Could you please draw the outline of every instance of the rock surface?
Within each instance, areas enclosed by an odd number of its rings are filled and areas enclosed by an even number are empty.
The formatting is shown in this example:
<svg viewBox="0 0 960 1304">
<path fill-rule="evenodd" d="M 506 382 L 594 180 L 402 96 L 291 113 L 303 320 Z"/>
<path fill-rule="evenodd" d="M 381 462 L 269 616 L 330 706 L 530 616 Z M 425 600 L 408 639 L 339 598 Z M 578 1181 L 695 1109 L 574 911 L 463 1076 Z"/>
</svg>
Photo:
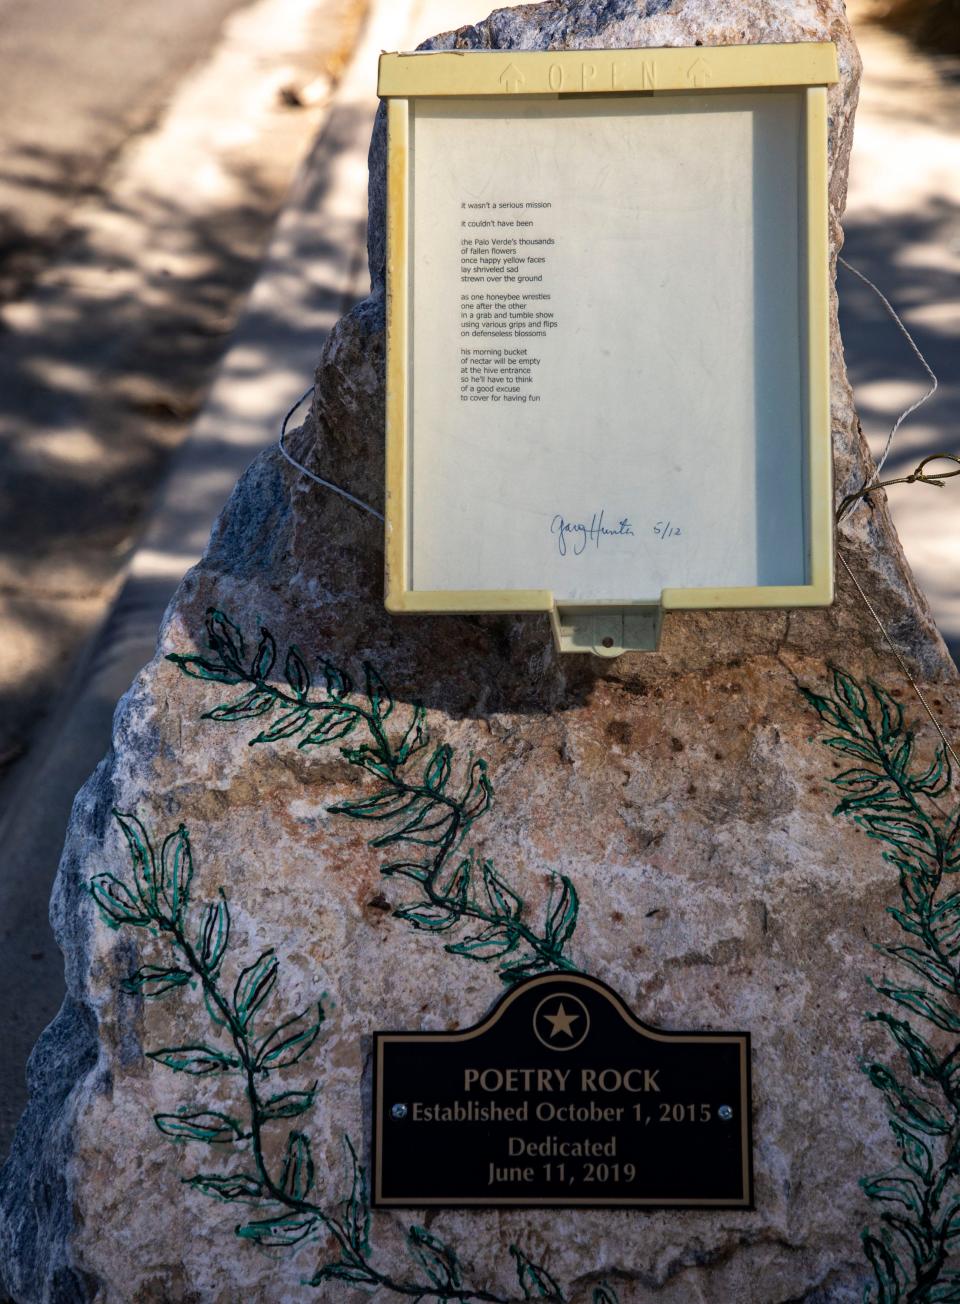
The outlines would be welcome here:
<svg viewBox="0 0 960 1304">
<path fill-rule="evenodd" d="M 119 705 L 113 749 L 77 799 L 52 907 L 71 994 L 31 1060 L 32 1101 L 0 1181 L 0 1274 L 15 1301 L 347 1301 L 371 1297 L 346 1271 L 312 1288 L 304 1283 L 339 1257 L 328 1223 L 248 1231 L 267 1215 L 257 1200 L 243 1073 L 219 1071 L 241 1052 L 181 972 L 187 942 L 213 975 L 206 1005 L 223 1017 L 215 992 L 262 1009 L 258 1034 L 278 1071 L 263 1093 L 285 1094 L 292 1121 L 265 1125 L 262 1160 L 272 1180 L 302 1194 L 314 1169 L 313 1199 L 350 1232 L 351 1162 L 344 1135 L 368 1158 L 370 1031 L 385 1027 L 441 1029 L 474 1023 L 504 989 L 496 967 L 445 951 L 454 935 L 413 928 L 390 910 L 417 897 L 419 883 L 380 871 L 412 850 L 369 845 L 384 828 L 330 808 L 386 791 L 376 756 L 343 756 L 341 746 L 380 745 L 405 774 L 423 775 L 423 759 L 398 760 L 403 735 L 422 702 L 433 746 L 449 744 L 458 818 L 475 821 L 462 844 L 491 859 L 537 921 L 560 874 L 576 882 L 580 917 L 567 949 L 573 962 L 611 984 L 647 1021 L 671 1028 L 749 1028 L 753 1034 L 757 1207 L 753 1213 L 435 1212 L 428 1231 L 459 1254 L 466 1284 L 454 1298 L 521 1298 L 511 1244 L 549 1271 L 573 1304 L 590 1304 L 603 1281 L 622 1303 L 854 1304 L 868 1276 L 858 1232 L 871 1215 L 857 1180 L 891 1162 L 882 1103 L 858 1068 L 883 1042 L 861 1015 L 897 885 L 876 844 L 832 815 L 827 782 L 841 766 L 811 741 L 819 728 L 797 685 L 823 686 L 832 660 L 899 693 L 906 684 L 844 572 L 831 610 L 668 616 L 661 653 L 607 661 L 555 656 L 542 618 L 390 619 L 382 607 L 382 527 L 267 453 L 250 468 L 221 517 L 204 560 L 184 581 L 163 625 L 159 652 Z M 522 6 L 432 42 L 434 48 L 572 48 L 835 40 L 843 76 L 831 93 L 832 233 L 838 247 L 859 66 L 840 0 L 797 0 L 781 5 L 730 0 L 592 0 Z M 383 499 L 383 120 L 371 147 L 371 297 L 338 326 L 320 363 L 314 411 L 293 445 L 367 501 Z M 957 722 L 956 674 L 909 574 L 883 504 L 851 515 L 839 541 L 850 565 L 948 724 Z M 833 426 L 839 492 L 859 484 L 867 465 L 833 319 Z M 373 1298 L 387 1302 L 414 1272 L 401 1215 L 378 1213 L 372 1223 Z M 361 688 L 305 722 L 298 697 L 310 672 L 310 701 L 344 688 L 324 658 L 359 678 Z M 100 902 L 126 923 L 109 929 L 84 887 L 100 874 Z M 179 1074 L 146 1052 L 185 1062 L 204 1043 L 206 1060 Z M 111 817 L 115 809 L 139 819 L 157 851 L 153 879 L 140 825 Z M 245 707 L 215 721 L 202 715 L 249 692 Z M 362 663 L 371 662 L 393 695 L 392 715 L 378 677 L 364 684 Z M 249 743 L 282 719 L 296 735 Z M 184 906 L 188 861 L 181 823 L 189 830 L 194 877 Z M 299 748 L 307 727 L 326 735 L 328 744 Z M 143 965 L 155 966 L 133 991 L 120 986 Z M 495 796 L 488 804 L 477 757 L 484 759 Z M 132 896 L 131 856 L 140 858 L 140 895 Z M 169 925 L 155 937 L 146 925 L 151 909 Z M 269 1028 L 300 1016 L 270 1042 Z M 218 955 L 228 913 L 229 947 Z"/>
</svg>

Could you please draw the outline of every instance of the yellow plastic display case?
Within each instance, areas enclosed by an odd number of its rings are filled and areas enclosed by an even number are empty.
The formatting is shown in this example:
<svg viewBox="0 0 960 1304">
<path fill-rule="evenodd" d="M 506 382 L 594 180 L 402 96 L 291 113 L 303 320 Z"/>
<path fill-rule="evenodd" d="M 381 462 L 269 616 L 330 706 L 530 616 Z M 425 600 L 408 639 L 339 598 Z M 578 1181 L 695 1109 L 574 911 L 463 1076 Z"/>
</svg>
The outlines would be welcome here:
<svg viewBox="0 0 960 1304">
<path fill-rule="evenodd" d="M 396 614 L 544 612 L 549 614 L 560 650 L 615 656 L 626 650 L 657 648 L 662 611 L 745 608 L 791 608 L 829 605 L 833 599 L 833 524 L 830 419 L 827 86 L 838 79 L 836 52 L 833 44 L 805 43 L 794 45 L 545 52 L 499 51 L 384 54 L 380 61 L 378 94 L 388 102 L 386 514 L 386 607 Z M 429 367 L 432 359 L 415 357 L 412 326 L 417 290 L 418 251 L 414 239 L 413 205 L 418 113 L 454 101 L 469 115 L 471 101 L 488 114 L 493 104 L 505 120 L 525 103 L 569 102 L 569 108 L 612 96 L 628 112 L 655 97 L 702 97 L 715 104 L 732 92 L 765 93 L 787 88 L 799 98 L 798 264 L 800 422 L 802 429 L 803 582 L 664 586 L 658 594 L 557 597 L 552 587 L 421 587 L 413 577 L 414 399 L 420 367 Z"/>
</svg>

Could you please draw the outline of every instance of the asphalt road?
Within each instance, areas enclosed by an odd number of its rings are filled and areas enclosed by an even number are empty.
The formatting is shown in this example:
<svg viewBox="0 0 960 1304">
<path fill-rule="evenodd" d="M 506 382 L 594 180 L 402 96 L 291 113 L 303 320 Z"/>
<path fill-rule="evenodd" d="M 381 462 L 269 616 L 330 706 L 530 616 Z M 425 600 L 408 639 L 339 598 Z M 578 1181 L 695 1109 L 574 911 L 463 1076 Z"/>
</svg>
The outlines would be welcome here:
<svg viewBox="0 0 960 1304">
<path fill-rule="evenodd" d="M 141 0 L 0 0 L 0 247 L 0 300 L 24 288 L 69 226 L 71 210 L 78 196 L 98 190 L 110 160 L 131 136 L 149 127 L 186 71 L 205 56 L 218 38 L 224 19 L 249 0 L 166 0 L 162 5 Z"/>
</svg>

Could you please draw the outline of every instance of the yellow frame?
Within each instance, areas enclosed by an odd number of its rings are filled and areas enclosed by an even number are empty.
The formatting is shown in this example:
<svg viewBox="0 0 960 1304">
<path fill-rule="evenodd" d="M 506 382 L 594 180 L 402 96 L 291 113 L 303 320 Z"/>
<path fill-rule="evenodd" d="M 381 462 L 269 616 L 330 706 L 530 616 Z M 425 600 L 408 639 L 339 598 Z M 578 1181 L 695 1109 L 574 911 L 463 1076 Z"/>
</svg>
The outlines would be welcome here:
<svg viewBox="0 0 960 1304">
<path fill-rule="evenodd" d="M 834 596 L 832 455 L 830 421 L 827 87 L 838 80 L 836 49 L 830 42 L 787 45 L 545 52 L 485 51 L 384 54 L 380 60 L 378 94 L 388 102 L 387 255 L 387 337 L 385 605 L 393 614 L 549 612 L 560 649 L 614 655 L 630 647 L 654 649 L 659 637 L 659 611 L 827 606 Z M 409 360 L 411 253 L 409 210 L 411 182 L 410 101 L 419 97 L 533 96 L 554 99 L 575 94 L 648 94 L 804 86 L 806 230 L 806 387 L 808 583 L 802 585 L 662 589 L 659 607 L 630 599 L 556 604 L 551 590 L 412 590 L 409 585 Z"/>
</svg>

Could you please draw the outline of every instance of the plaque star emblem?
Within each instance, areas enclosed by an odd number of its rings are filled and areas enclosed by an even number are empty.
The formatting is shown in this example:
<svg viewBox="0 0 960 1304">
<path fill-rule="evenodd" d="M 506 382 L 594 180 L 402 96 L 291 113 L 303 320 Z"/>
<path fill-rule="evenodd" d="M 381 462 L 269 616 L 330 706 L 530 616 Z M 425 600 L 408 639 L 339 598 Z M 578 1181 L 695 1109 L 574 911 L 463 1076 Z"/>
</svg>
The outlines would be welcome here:
<svg viewBox="0 0 960 1304">
<path fill-rule="evenodd" d="M 582 1016 L 575 1013 L 567 1013 L 561 1000 L 554 1014 L 544 1014 L 544 1020 L 552 1025 L 551 1039 L 562 1033 L 570 1037 L 574 1036 L 572 1026 L 573 1022 Z"/>
</svg>

